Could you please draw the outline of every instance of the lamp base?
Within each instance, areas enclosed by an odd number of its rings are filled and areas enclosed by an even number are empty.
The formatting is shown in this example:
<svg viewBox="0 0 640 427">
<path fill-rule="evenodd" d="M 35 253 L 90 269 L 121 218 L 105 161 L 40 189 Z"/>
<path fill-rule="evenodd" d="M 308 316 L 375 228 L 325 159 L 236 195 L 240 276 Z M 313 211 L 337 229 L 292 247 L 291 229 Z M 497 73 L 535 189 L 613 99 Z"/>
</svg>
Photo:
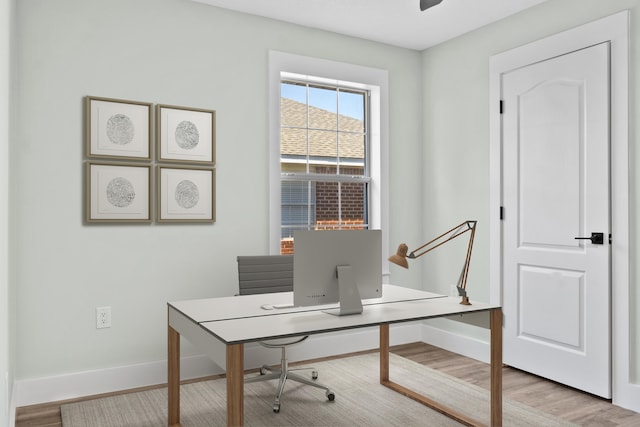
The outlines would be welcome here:
<svg viewBox="0 0 640 427">
<path fill-rule="evenodd" d="M 471 305 L 471 304 L 467 295 L 466 289 L 459 283 L 457 286 L 458 293 L 461 298 L 460 304 L 463 305 Z M 464 273 L 464 268 L 463 270 L 463 275 Z"/>
</svg>

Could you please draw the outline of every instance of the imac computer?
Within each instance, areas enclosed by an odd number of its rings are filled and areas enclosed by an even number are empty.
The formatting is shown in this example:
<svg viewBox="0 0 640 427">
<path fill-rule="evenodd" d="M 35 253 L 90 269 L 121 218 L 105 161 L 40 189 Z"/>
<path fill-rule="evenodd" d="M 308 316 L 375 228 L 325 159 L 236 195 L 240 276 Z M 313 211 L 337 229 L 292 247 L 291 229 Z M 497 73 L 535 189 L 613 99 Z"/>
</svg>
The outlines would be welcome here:
<svg viewBox="0 0 640 427">
<path fill-rule="evenodd" d="M 341 304 L 338 309 L 325 311 L 335 315 L 357 314 L 363 311 L 361 299 L 378 298 L 382 296 L 382 250 L 380 230 L 333 230 L 329 231 L 294 231 L 294 306 L 322 305 L 336 303 Z"/>
</svg>

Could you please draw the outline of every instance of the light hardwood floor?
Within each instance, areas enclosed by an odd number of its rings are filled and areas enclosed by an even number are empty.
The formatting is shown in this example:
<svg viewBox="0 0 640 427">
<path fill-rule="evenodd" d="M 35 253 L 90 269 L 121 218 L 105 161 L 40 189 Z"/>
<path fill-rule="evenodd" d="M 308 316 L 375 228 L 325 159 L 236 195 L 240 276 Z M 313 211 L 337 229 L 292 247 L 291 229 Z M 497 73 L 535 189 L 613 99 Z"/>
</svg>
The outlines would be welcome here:
<svg viewBox="0 0 640 427">
<path fill-rule="evenodd" d="M 608 401 L 509 367 L 503 367 L 503 392 L 504 398 L 513 400 L 580 425 L 592 427 L 640 426 L 640 414 L 614 406 Z M 489 389 L 489 365 L 424 343 L 414 343 L 391 347 L 392 352 L 471 383 Z M 61 427 L 60 405 L 67 401 L 18 408 L 16 412 L 16 427 Z"/>
</svg>

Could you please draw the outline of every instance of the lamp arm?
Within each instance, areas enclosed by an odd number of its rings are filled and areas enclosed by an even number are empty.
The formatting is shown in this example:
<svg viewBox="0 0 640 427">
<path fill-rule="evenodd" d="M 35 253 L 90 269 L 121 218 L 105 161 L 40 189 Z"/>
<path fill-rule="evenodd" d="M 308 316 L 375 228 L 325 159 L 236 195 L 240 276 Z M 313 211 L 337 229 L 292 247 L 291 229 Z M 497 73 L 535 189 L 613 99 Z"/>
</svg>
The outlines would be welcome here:
<svg viewBox="0 0 640 427">
<path fill-rule="evenodd" d="M 472 235 L 470 239 L 472 245 L 473 238 L 477 221 L 465 221 L 436 237 L 430 241 L 412 251 L 408 256 L 408 258 L 415 259 L 435 249 L 469 231 L 472 231 Z M 467 254 L 467 264 L 470 257 L 470 247 Z M 450 234 L 452 234 L 444 240 L 436 244 L 441 239 Z M 424 248 L 428 248 L 417 254 L 415 253 L 424 249 Z M 461 231 L 461 229 L 466 226 L 466 228 Z M 427 247 L 432 244 L 434 246 Z"/>
<path fill-rule="evenodd" d="M 401 244 L 395 254 L 389 257 L 389 261 L 407 269 L 408 267 L 407 258 L 416 259 L 454 239 L 470 231 L 467 252 L 462 270 L 457 285 L 458 292 L 462 299 L 460 304 L 467 305 L 471 305 L 466 292 L 466 287 L 476 227 L 477 221 L 473 220 L 468 220 L 454 227 L 414 250 L 407 256 L 408 249 L 406 244 Z"/>
<path fill-rule="evenodd" d="M 467 252 L 466 257 L 458 287 L 463 290 L 466 290 L 466 286 L 472 251 L 475 234 L 475 221 L 473 225 L 470 229 L 471 233 L 469 240 Z M 464 232 L 469 231 L 468 229 Z"/>
</svg>

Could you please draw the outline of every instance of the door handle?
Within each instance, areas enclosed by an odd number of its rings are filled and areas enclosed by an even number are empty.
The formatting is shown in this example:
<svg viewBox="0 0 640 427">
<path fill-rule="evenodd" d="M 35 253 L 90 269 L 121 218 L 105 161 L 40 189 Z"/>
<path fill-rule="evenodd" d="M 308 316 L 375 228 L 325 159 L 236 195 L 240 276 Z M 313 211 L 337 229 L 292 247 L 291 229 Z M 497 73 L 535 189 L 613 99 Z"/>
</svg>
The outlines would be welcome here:
<svg viewBox="0 0 640 427">
<path fill-rule="evenodd" d="M 590 240 L 592 244 L 601 245 L 605 244 L 604 243 L 604 233 L 598 232 L 592 232 L 590 237 L 575 237 L 576 240 Z"/>
</svg>

